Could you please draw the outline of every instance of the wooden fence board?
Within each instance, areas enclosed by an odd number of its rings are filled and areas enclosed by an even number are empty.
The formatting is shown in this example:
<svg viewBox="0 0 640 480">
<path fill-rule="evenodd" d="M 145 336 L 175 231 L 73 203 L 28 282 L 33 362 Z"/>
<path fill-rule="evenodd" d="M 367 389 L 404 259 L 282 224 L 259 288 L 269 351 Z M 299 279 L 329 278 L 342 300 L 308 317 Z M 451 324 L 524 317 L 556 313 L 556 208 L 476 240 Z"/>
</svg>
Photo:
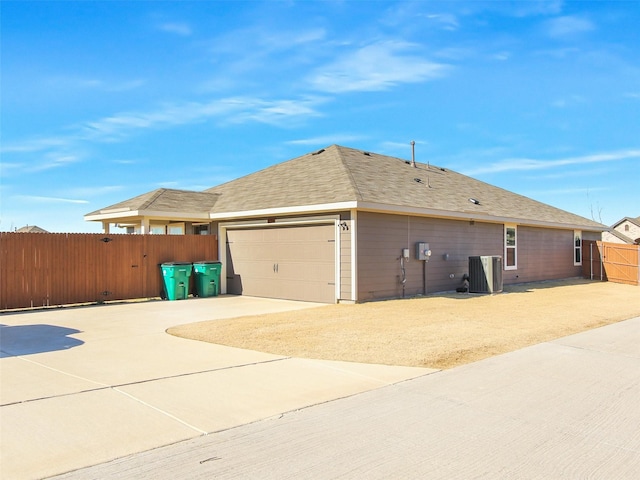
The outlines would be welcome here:
<svg viewBox="0 0 640 480">
<path fill-rule="evenodd" d="M 583 276 L 586 278 L 635 285 L 640 285 L 640 270 L 639 266 L 640 246 L 636 245 L 621 244 L 597 241 L 585 241 L 583 244 Z"/>
<path fill-rule="evenodd" d="M 0 309 L 9 309 L 141 298 L 151 298 L 159 296 L 162 289 L 162 279 L 159 265 L 164 262 L 177 261 L 191 262 L 205 260 L 217 260 L 218 254 L 217 237 L 212 235 L 132 235 L 18 233 L 0 232 Z"/>
</svg>

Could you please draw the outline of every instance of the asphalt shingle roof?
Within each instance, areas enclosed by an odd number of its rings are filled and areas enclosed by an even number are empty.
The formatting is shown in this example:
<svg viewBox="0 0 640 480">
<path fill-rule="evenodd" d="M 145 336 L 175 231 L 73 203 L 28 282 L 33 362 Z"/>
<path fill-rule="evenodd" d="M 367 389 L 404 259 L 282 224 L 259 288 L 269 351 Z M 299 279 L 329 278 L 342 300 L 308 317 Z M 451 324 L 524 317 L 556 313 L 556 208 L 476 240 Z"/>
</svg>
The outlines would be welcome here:
<svg viewBox="0 0 640 480">
<path fill-rule="evenodd" d="M 213 193 L 161 188 L 96 211 L 86 215 L 96 215 L 119 211 L 143 211 L 174 212 L 178 213 L 183 212 L 201 212 L 210 210 L 218 199 L 218 195 Z"/>
<path fill-rule="evenodd" d="M 87 216 L 113 213 L 119 211 L 153 211 L 215 214 L 216 218 L 223 218 L 225 214 L 261 210 L 316 206 L 357 201 L 358 208 L 392 207 L 396 212 L 420 210 L 431 215 L 459 217 L 468 214 L 470 218 L 494 219 L 499 221 L 581 227 L 585 229 L 606 230 L 605 226 L 599 223 L 455 172 L 432 165 L 417 163 L 415 167 L 406 160 L 335 145 L 295 158 L 201 192 L 167 189 L 158 189 L 89 214 Z"/>
<path fill-rule="evenodd" d="M 323 150 L 302 156 L 207 190 L 221 195 L 211 212 L 219 213 L 355 201 L 363 203 L 422 209 L 433 211 L 470 214 L 545 223 L 577 225 L 591 228 L 606 229 L 602 224 L 452 171 L 435 166 L 419 163 L 414 167 L 407 161 L 392 157 L 333 145 Z M 470 199 L 478 200 L 478 204 L 472 203 Z"/>
</svg>

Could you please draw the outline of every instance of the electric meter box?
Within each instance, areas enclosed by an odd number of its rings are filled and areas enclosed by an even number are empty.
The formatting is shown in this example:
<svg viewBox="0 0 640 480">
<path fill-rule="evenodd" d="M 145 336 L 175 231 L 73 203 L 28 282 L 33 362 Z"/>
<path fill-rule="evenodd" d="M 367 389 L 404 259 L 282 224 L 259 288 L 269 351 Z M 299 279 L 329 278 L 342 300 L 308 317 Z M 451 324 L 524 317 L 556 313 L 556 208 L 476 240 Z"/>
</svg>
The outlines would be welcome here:
<svg viewBox="0 0 640 480">
<path fill-rule="evenodd" d="M 429 244 L 424 242 L 420 242 L 416 243 L 416 259 L 421 260 L 428 261 L 431 254 L 431 252 L 429 248 Z"/>
</svg>

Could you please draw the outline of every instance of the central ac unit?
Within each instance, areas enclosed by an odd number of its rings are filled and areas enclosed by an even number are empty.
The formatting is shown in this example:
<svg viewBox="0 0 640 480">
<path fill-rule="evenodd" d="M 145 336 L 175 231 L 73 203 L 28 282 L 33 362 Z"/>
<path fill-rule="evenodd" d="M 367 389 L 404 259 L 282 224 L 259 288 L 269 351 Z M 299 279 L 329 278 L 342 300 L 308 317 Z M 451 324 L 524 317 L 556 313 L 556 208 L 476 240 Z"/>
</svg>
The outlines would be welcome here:
<svg viewBox="0 0 640 480">
<path fill-rule="evenodd" d="M 497 293 L 502 292 L 503 288 L 502 269 L 502 257 L 498 256 L 469 256 L 469 293 Z"/>
</svg>

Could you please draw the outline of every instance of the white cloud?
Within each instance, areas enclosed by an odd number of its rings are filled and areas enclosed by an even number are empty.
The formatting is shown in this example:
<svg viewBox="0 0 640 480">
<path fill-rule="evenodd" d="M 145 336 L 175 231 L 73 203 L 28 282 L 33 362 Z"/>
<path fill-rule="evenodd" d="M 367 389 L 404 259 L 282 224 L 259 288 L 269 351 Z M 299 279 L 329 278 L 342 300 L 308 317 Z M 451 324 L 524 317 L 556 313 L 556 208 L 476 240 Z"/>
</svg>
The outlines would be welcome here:
<svg viewBox="0 0 640 480">
<path fill-rule="evenodd" d="M 41 163 L 28 167 L 26 171 L 33 172 L 38 172 L 55 168 L 63 167 L 80 161 L 81 159 L 80 155 L 63 152 L 48 152 L 44 157 Z"/>
<path fill-rule="evenodd" d="M 86 200 L 73 199 L 54 197 L 43 196 L 25 195 L 14 195 L 13 198 L 20 201 L 34 203 L 59 203 L 82 204 L 87 204 L 90 202 Z"/>
<path fill-rule="evenodd" d="M 380 144 L 382 149 L 387 150 L 395 150 L 406 151 L 409 156 L 411 152 L 411 141 L 403 142 L 399 142 L 385 141 Z M 425 141 L 415 140 L 415 145 L 419 146 L 420 145 L 426 145 L 429 143 Z"/>
<path fill-rule="evenodd" d="M 257 122 L 286 127 L 294 121 L 301 121 L 311 117 L 320 116 L 317 106 L 329 100 L 321 97 L 304 97 L 296 99 L 282 99 L 268 100 L 252 97 L 232 97 L 202 102 L 188 102 L 180 104 L 167 105 L 156 110 L 135 112 L 124 112 L 66 128 L 72 132 L 58 137 L 35 138 L 13 143 L 4 142 L 0 152 L 7 154 L 25 154 L 40 153 L 42 161 L 27 168 L 32 172 L 60 167 L 80 161 L 84 155 L 80 153 L 83 145 L 92 142 L 117 142 L 122 141 L 144 130 L 156 130 L 216 119 L 222 123 L 236 123 Z M 24 163 L 17 162 L 5 163 L 9 169 L 15 170 Z M 131 162 L 121 159 L 118 163 Z"/>
<path fill-rule="evenodd" d="M 546 190 L 530 191 L 526 192 L 529 196 L 560 195 L 571 195 L 583 193 L 587 194 L 591 192 L 602 191 L 609 191 L 612 189 L 608 187 L 587 188 L 589 187 L 577 187 L 575 188 L 566 188 Z"/>
<path fill-rule="evenodd" d="M 587 32 L 595 29 L 595 25 L 588 19 L 575 16 L 562 16 L 547 21 L 545 25 L 547 34 L 553 38 L 564 38 Z"/>
<path fill-rule="evenodd" d="M 84 139 L 115 140 L 131 134 L 136 130 L 149 129 L 155 129 L 188 124 L 203 121 L 212 118 L 220 118 L 236 123 L 241 123 L 249 121 L 277 124 L 289 119 L 320 115 L 315 109 L 316 105 L 324 101 L 318 98 L 313 98 L 270 100 L 248 97 L 232 97 L 208 102 L 188 102 L 183 104 L 169 105 L 155 111 L 122 113 L 84 124 L 82 127 Z"/>
<path fill-rule="evenodd" d="M 247 121 L 255 121 L 275 125 L 287 126 L 292 120 L 296 119 L 320 116 L 320 114 L 315 107 L 326 100 L 318 98 L 312 98 L 293 100 L 285 100 L 267 101 L 251 98 L 239 98 L 234 100 L 237 106 L 242 107 L 229 119 L 235 123 L 244 123 Z"/>
<path fill-rule="evenodd" d="M 3 142 L 3 144 L 0 148 L 0 153 L 25 153 L 36 152 L 46 150 L 53 148 L 58 148 L 70 145 L 71 137 L 42 137 L 40 138 L 34 138 L 22 142 L 10 143 Z"/>
<path fill-rule="evenodd" d="M 360 135 L 340 134 L 333 135 L 328 135 L 288 141 L 284 143 L 291 145 L 296 145 L 311 146 L 320 145 L 324 146 L 326 145 L 347 143 L 362 140 L 368 138 L 368 137 Z"/>
<path fill-rule="evenodd" d="M 508 52 L 502 51 L 504 52 L 498 52 L 492 55 L 491 56 L 492 59 L 500 61 L 504 61 L 508 60 L 511 56 L 512 55 Z"/>
<path fill-rule="evenodd" d="M 45 81 L 46 88 L 64 89 L 69 91 L 78 90 L 97 90 L 107 92 L 123 92 L 136 89 L 146 84 L 146 81 L 141 79 L 123 80 L 112 80 L 106 79 L 90 78 L 74 75 L 58 75 L 47 78 Z"/>
<path fill-rule="evenodd" d="M 403 42 L 382 42 L 366 46 L 345 55 L 334 63 L 318 68 L 309 81 L 312 87 L 321 91 L 335 93 L 342 93 L 354 91 L 376 91 L 385 90 L 402 83 L 417 83 L 441 77 L 446 73 L 447 65 L 429 61 L 419 56 L 408 54 L 407 51 L 413 49 L 414 45 Z"/>
<path fill-rule="evenodd" d="M 442 29 L 450 31 L 458 30 L 460 25 L 458 19 L 455 15 L 448 13 L 441 13 L 437 14 L 427 14 L 426 17 L 427 19 L 440 25 Z"/>
<path fill-rule="evenodd" d="M 316 29 L 302 30 L 298 32 L 292 31 L 275 32 L 271 31 L 266 32 L 262 31 L 256 31 L 257 37 L 260 45 L 270 51 L 279 50 L 289 50 L 299 46 L 320 41 L 324 39 L 326 35 L 326 31 L 321 28 L 314 28 Z"/>
<path fill-rule="evenodd" d="M 544 160 L 524 158 L 513 158 L 494 163 L 485 167 L 483 167 L 463 172 L 467 175 L 475 175 L 491 173 L 500 173 L 514 171 L 525 171 L 547 169 L 573 165 L 581 165 L 606 162 L 620 161 L 635 158 L 640 158 L 640 150 L 631 149 L 633 150 L 627 150 L 596 154 L 552 160 Z"/>
<path fill-rule="evenodd" d="M 69 189 L 64 192 L 67 194 L 76 197 L 94 197 L 112 193 L 122 191 L 125 187 L 121 185 L 112 185 L 110 186 L 104 186 L 82 187 L 78 187 Z"/>
<path fill-rule="evenodd" d="M 158 25 L 158 29 L 165 32 L 170 33 L 176 34 L 182 36 L 189 36 L 192 34 L 192 30 L 190 26 L 186 23 L 182 22 L 169 22 Z"/>
<path fill-rule="evenodd" d="M 146 80 L 138 79 L 126 81 L 108 83 L 105 86 L 105 90 L 112 92 L 123 92 L 133 90 L 139 88 L 143 86 L 147 83 Z"/>
<path fill-rule="evenodd" d="M 563 98 L 558 99 L 552 102 L 550 105 L 556 108 L 566 108 L 586 103 L 587 100 L 583 97 L 579 95 L 571 95 L 571 96 Z"/>
</svg>

